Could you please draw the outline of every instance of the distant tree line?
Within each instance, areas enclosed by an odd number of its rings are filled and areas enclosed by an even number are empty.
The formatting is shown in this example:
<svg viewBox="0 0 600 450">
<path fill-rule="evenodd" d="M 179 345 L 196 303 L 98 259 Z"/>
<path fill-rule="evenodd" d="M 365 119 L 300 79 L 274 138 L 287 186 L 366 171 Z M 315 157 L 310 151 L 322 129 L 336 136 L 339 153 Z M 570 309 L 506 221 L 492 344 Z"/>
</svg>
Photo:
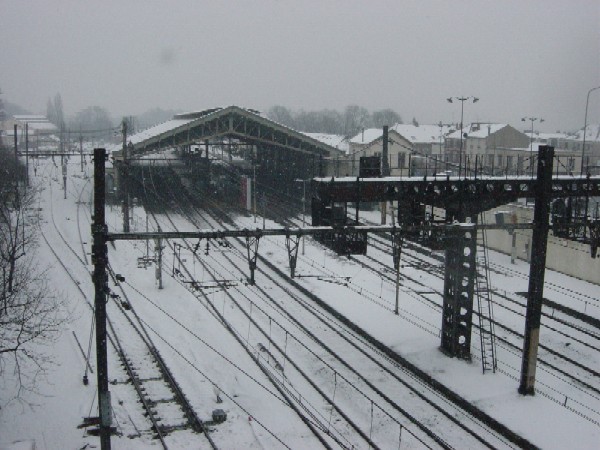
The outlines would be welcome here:
<svg viewBox="0 0 600 450">
<path fill-rule="evenodd" d="M 327 109 L 312 111 L 294 111 L 284 106 L 277 105 L 270 108 L 267 112 L 267 117 L 274 121 L 299 131 L 343 135 L 349 137 L 356 135 L 363 129 L 370 128 L 380 128 L 386 125 L 392 126 L 398 123 L 403 123 L 400 114 L 391 109 L 385 109 L 369 112 L 366 108 L 356 105 L 349 105 L 342 111 Z"/>
</svg>

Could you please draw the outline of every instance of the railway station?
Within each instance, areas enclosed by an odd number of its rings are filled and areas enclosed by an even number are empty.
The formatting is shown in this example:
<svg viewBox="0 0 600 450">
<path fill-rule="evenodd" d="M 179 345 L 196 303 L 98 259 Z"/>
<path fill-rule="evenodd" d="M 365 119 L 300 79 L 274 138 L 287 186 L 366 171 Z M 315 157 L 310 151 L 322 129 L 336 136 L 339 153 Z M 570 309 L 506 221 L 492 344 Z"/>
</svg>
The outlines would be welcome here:
<svg viewBox="0 0 600 450">
<path fill-rule="evenodd" d="M 539 338 L 545 322 L 581 321 L 585 327 L 596 327 L 596 319 L 579 309 L 544 294 L 545 272 L 560 263 L 553 255 L 571 245 L 583 254 L 591 273 L 596 269 L 599 224 L 586 210 L 600 194 L 600 176 L 569 176 L 554 170 L 555 156 L 552 146 L 541 146 L 536 156 L 536 174 L 494 176 L 478 170 L 409 173 L 405 176 L 388 176 L 384 155 L 351 162 L 338 149 L 263 117 L 256 111 L 233 106 L 186 114 L 131 136 L 123 125 L 123 143 L 108 149 L 94 148 L 91 177 L 71 180 L 80 190 L 76 205 L 79 218 L 84 191 L 90 194 L 94 298 L 93 310 L 97 341 L 99 417 L 86 417 L 81 426 L 108 439 L 120 431 L 111 425 L 112 391 L 119 392 L 119 382 L 109 384 L 111 345 L 117 349 L 117 357 L 149 415 L 155 435 L 166 447 L 171 437 L 187 431 L 206 436 L 214 449 L 215 430 L 229 429 L 234 413 L 220 404 L 237 401 L 218 392 L 212 410 L 199 413 L 189 400 L 187 380 L 180 384 L 181 368 L 164 359 L 144 331 L 135 337 L 155 363 L 137 363 L 124 342 L 112 342 L 116 327 L 144 328 L 144 320 L 134 325 L 140 299 L 169 314 L 169 320 L 191 331 L 179 306 L 185 292 L 209 311 L 195 318 L 213 317 L 224 333 L 233 307 L 245 332 L 235 331 L 229 336 L 259 363 L 259 368 L 322 445 L 344 444 L 345 433 L 321 434 L 311 421 L 304 421 L 303 404 L 290 389 L 292 377 L 305 380 L 330 407 L 332 416 L 343 418 L 352 435 L 376 448 L 378 442 L 447 448 L 445 439 L 475 445 L 532 447 L 532 439 L 504 415 L 500 419 L 475 401 L 506 369 L 506 348 L 522 367 L 512 369 L 511 389 L 525 397 L 540 393 L 538 367 L 546 384 L 547 354 L 563 355 Z M 312 321 L 297 310 L 296 302 L 327 316 L 327 328 L 335 322 L 365 343 L 344 339 L 376 371 L 391 375 L 391 385 L 404 382 L 377 358 L 390 361 L 456 409 L 450 410 L 411 385 L 405 399 L 419 397 L 431 410 L 418 418 L 363 370 L 353 367 L 319 338 L 307 331 L 342 366 L 333 368 L 311 353 L 332 375 L 333 385 L 320 387 L 301 364 L 302 352 L 288 347 L 293 333 L 266 310 L 273 308 L 302 331 Z M 511 270 L 497 264 L 504 254 L 529 266 L 521 275 L 527 286 L 509 293 L 498 288 L 493 278 Z M 350 413 L 334 400 L 339 388 L 348 396 L 367 389 L 383 399 L 390 409 L 370 399 L 371 415 Z M 596 392 L 594 369 L 570 356 L 563 359 L 575 370 L 559 369 L 562 376 L 581 384 L 585 391 Z M 59 166 L 50 162 L 61 157 L 61 196 L 68 198 L 75 155 L 52 153 L 53 159 L 32 178 L 55 172 Z M 441 414 L 448 422 L 442 436 L 426 423 L 429 414 Z M 566 397 L 560 402 L 584 414 L 578 403 L 586 397 Z M 508 327 L 503 316 L 517 306 L 522 312 Z M 468 372 L 472 385 L 460 388 L 455 374 Z M 156 281 L 152 289 L 143 275 L 149 268 Z M 379 329 L 368 324 L 371 317 L 388 325 Z M 350 376 L 359 378 L 362 388 L 347 384 Z M 476 426 L 455 418 L 459 410 Z M 419 355 L 428 355 L 435 366 L 425 364 Z M 358 176 L 342 175 L 357 165 Z M 166 389 L 174 394 L 167 398 L 155 393 Z M 173 404 L 182 412 L 165 414 Z M 519 203 L 528 215 L 513 212 Z M 508 340 L 506 334 L 518 336 L 517 344 Z M 164 387 L 147 389 L 160 380 Z M 84 346 L 74 334 L 83 357 Z M 381 282 L 381 293 L 375 294 L 374 287 Z M 83 384 L 90 384 L 87 367 Z M 135 267 L 125 270 L 127 258 Z M 163 352 L 175 348 L 159 344 Z M 398 427 L 401 436 L 389 436 Z M 175 287 L 182 292 L 172 298 Z M 16 150 L 17 157 L 29 156 Z"/>
<path fill-rule="evenodd" d="M 0 450 L 78 449 L 177 450 L 199 449 L 598 450 L 600 441 L 600 51 L 598 2 L 448 2 L 441 0 L 394 2 L 301 1 L 69 2 L 68 6 L 41 1 L 2 3 L 3 74 L 0 93 Z"/>
<path fill-rule="evenodd" d="M 209 154 L 220 148 L 222 155 L 219 162 L 227 161 L 246 182 L 233 181 L 249 210 L 256 207 L 256 186 L 278 189 L 292 196 L 299 193 L 299 182 L 310 181 L 311 224 L 315 227 L 331 227 L 328 231 L 315 230 L 315 238 L 342 255 L 367 254 L 368 231 L 355 228 L 361 224 L 360 212 L 363 205 L 390 205 L 392 225 L 399 227 L 392 239 L 393 254 L 400 254 L 403 237 L 445 251 L 444 301 L 440 347 L 448 356 L 471 360 L 472 316 L 478 316 L 483 370 L 495 370 L 494 329 L 486 258 L 478 258 L 477 249 L 480 237 L 486 230 L 460 229 L 452 224 L 477 224 L 483 213 L 521 199 L 536 198 L 536 218 L 530 226 L 534 231 L 531 255 L 530 289 L 529 293 L 533 327 L 527 331 L 536 335 L 538 330 L 549 223 L 548 204 L 554 204 L 554 231 L 569 239 L 588 244 L 594 257 L 599 243 L 599 222 L 586 222 L 572 213 L 565 215 L 566 204 L 574 200 L 600 196 L 600 177 L 577 177 L 553 174 L 553 147 L 540 150 L 537 176 L 491 176 L 476 172 L 469 174 L 465 166 L 464 176 L 443 175 L 396 177 L 382 176 L 386 171 L 388 131 L 385 126 L 382 158 L 362 158 L 359 177 L 334 177 L 340 167 L 338 150 L 260 116 L 257 111 L 232 106 L 176 116 L 170 121 L 124 140 L 123 149 L 112 152 L 118 174 L 149 158 L 160 166 L 156 153 L 166 149 L 176 150 L 195 177 L 207 186 L 214 172 Z M 530 349 L 524 348 L 523 372 L 538 351 L 536 341 Z M 520 390 L 532 392 L 534 376 L 523 373 Z M 253 281 L 257 247 L 252 253 L 248 244 L 248 255 Z M 506 223 L 498 216 L 497 228 L 514 232 L 515 224 Z M 290 266 L 295 267 L 295 255 L 290 254 Z M 306 192 L 302 191 L 302 201 L 306 203 Z M 197 167 L 197 161 L 203 161 L 202 169 Z M 567 231 L 578 227 L 578 234 Z M 383 211 L 382 226 L 387 221 Z"/>
</svg>

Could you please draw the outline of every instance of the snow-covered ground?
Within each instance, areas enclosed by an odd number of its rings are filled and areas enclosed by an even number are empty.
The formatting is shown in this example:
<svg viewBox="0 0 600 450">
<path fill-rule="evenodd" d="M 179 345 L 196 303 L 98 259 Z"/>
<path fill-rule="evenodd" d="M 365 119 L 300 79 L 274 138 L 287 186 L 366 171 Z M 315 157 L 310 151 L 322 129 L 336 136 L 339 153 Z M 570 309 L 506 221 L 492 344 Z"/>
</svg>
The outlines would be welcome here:
<svg viewBox="0 0 600 450">
<path fill-rule="evenodd" d="M 190 294 L 185 277 L 171 277 L 172 266 L 179 266 L 169 245 L 164 248 L 163 289 L 157 289 L 154 266 L 142 270 L 136 260 L 147 252 L 145 242 L 121 241 L 109 246 L 110 266 L 127 280 L 123 287 L 133 307 L 147 326 L 152 339 L 201 418 L 209 420 L 213 410 L 220 407 L 228 413 L 227 422 L 214 426 L 212 436 L 218 448 L 318 448 L 323 446 L 279 395 L 253 358 L 227 330 L 211 308 L 210 303 L 231 323 L 242 340 L 255 346 L 262 338 L 251 322 L 242 316 L 234 302 L 262 305 L 288 325 L 292 320 L 263 300 L 270 291 L 280 306 L 300 317 L 301 312 L 264 273 L 256 271 L 256 287 L 246 285 L 247 263 L 234 247 L 220 247 L 213 242 L 207 256 L 201 241 L 199 256 L 231 286 L 228 290 L 204 288 L 205 296 Z M 478 353 L 478 338 L 474 333 L 472 348 L 474 358 L 471 363 L 446 357 L 439 350 L 440 310 L 423 298 L 441 301 L 432 291 L 441 290 L 444 281 L 410 264 L 410 252 L 405 252 L 399 316 L 393 313 L 395 286 L 348 258 L 340 258 L 307 238 L 305 254 L 298 257 L 296 281 L 390 348 L 537 446 L 544 448 L 598 448 L 600 440 L 600 396 L 548 367 L 538 364 L 537 395 L 525 398 L 517 393 L 521 355 L 506 345 L 498 344 L 498 372 L 482 374 Z M 48 267 L 54 289 L 68 300 L 70 319 L 54 346 L 45 349 L 53 362 L 36 382 L 36 392 L 24 392 L 21 400 L 8 401 L 13 395 L 14 381 L 7 370 L 0 381 L 0 449 L 27 448 L 33 441 L 38 449 L 99 447 L 99 440 L 76 427 L 87 417 L 97 415 L 94 345 L 92 340 L 90 385 L 81 383 L 86 365 L 74 334 L 86 353 L 91 337 L 93 287 L 91 279 L 90 234 L 91 164 L 81 174 L 78 157 L 69 161 L 67 199 L 63 198 L 61 172 L 50 160 L 42 160 L 33 181 L 45 187 L 40 200 L 43 238 L 36 250 L 41 267 Z M 109 374 L 115 425 L 121 434 L 112 438 L 114 448 L 146 448 L 160 445 L 147 433 L 148 423 L 114 351 L 109 346 Z M 588 327 L 595 338 L 577 335 L 586 345 L 581 345 L 569 336 L 546 329 L 543 317 L 540 342 L 593 369 L 600 370 L 598 328 Z M 599 319 L 598 287 L 548 270 L 545 297 L 570 306 L 582 295 L 589 299 L 586 312 Z M 528 265 L 521 261 L 511 266 L 509 256 L 491 253 L 491 261 L 501 274 L 492 274 L 492 284 L 516 302 L 520 297 L 514 293 L 527 290 Z M 284 237 L 264 238 L 260 240 L 259 253 L 282 270 L 289 270 Z M 190 431 L 176 431 L 166 438 L 169 448 L 208 448 L 208 442 Z M 290 347 L 289 352 L 296 351 L 305 370 L 320 378 L 323 389 L 333 388 L 330 375 L 310 356 Z M 523 318 L 509 311 L 518 307 L 508 303 L 496 307 L 496 318 L 508 328 L 523 333 Z M 208 286 L 212 279 L 208 269 L 183 248 L 181 256 L 194 279 Z M 380 431 L 382 448 L 420 447 L 406 432 L 400 442 Z M 121 231 L 120 207 L 107 207 L 107 222 L 111 231 Z M 133 230 L 145 231 L 146 215 L 138 206 L 133 213 Z M 263 224 L 241 214 L 235 220 L 238 227 L 255 228 Z M 195 227 L 182 215 L 171 218 L 180 230 L 192 231 Z M 371 246 L 368 255 L 391 266 L 391 257 Z M 370 407 L 357 397 L 346 399 L 357 411 Z M 598 378 L 583 371 L 579 376 L 598 390 Z M 506 330 L 496 328 L 499 337 L 523 345 Z M 164 231 L 175 226 L 163 216 L 157 216 Z M 542 349 L 540 355 L 562 367 L 555 356 Z M 111 302 L 107 313 L 117 321 L 119 312 Z M 307 387 L 307 403 L 319 408 Z M 250 309 L 252 317 L 264 321 L 259 311 Z M 440 262 L 430 259 L 432 270 L 440 267 Z M 340 436 L 352 436 L 346 429 L 339 429 Z M 444 436 L 444 422 L 437 431 Z M 302 389 L 299 379 L 293 387 Z M 199 227 L 213 226 L 208 221 Z M 278 226 L 267 221 L 267 227 Z"/>
</svg>

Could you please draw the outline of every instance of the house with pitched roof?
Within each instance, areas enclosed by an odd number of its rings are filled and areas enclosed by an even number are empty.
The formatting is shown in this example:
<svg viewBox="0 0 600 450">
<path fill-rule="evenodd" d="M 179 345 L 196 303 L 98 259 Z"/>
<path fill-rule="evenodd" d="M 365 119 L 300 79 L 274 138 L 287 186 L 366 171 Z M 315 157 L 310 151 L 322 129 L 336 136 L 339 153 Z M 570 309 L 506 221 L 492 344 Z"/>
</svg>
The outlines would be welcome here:
<svg viewBox="0 0 600 450">
<path fill-rule="evenodd" d="M 446 169 L 444 153 L 446 136 L 456 128 L 450 125 L 429 125 L 397 124 L 389 128 L 388 139 L 388 156 L 391 176 L 399 176 L 433 174 Z M 378 156 L 382 154 L 383 146 L 382 136 L 384 132 L 379 128 L 367 129 L 353 137 L 350 141 L 350 154 L 358 161 L 358 156 Z M 359 162 L 354 162 L 357 169 Z"/>
<path fill-rule="evenodd" d="M 572 135 L 570 135 L 564 140 L 565 149 L 575 152 L 584 157 L 584 172 L 589 172 L 593 174 L 600 174 L 600 124 L 591 124 L 586 126 L 585 135 L 583 128 Z M 585 151 L 583 151 L 584 143 L 584 136 L 585 138 Z"/>
<path fill-rule="evenodd" d="M 359 172 L 359 167 L 360 157 L 378 156 L 381 157 L 383 152 L 383 129 L 379 128 L 374 128 L 370 129 L 366 129 L 349 140 L 349 154 L 348 152 L 349 171 L 348 175 L 357 176 Z M 408 167 L 410 156 L 413 152 L 413 148 L 411 142 L 392 128 L 388 129 L 388 160 L 391 176 L 402 176 L 408 174 Z"/>
<path fill-rule="evenodd" d="M 2 131 L 0 134 L 4 136 L 3 144 L 8 147 L 12 147 L 14 140 L 14 127 L 17 126 L 17 143 L 19 150 L 24 150 L 27 138 L 30 151 L 36 151 L 46 146 L 56 147 L 56 135 L 58 131 L 57 127 L 48 120 L 45 116 L 39 115 L 15 115 L 10 118 L 8 118 L 2 122 Z"/>
<path fill-rule="evenodd" d="M 517 173 L 531 167 L 530 162 L 530 140 L 528 136 L 508 124 L 488 123 L 477 122 L 469 125 L 448 135 L 445 144 L 445 152 L 449 162 L 455 165 L 456 171 L 461 164 L 463 174 L 466 167 L 467 174 L 476 171 L 482 173 L 496 174 L 503 173 Z"/>
</svg>

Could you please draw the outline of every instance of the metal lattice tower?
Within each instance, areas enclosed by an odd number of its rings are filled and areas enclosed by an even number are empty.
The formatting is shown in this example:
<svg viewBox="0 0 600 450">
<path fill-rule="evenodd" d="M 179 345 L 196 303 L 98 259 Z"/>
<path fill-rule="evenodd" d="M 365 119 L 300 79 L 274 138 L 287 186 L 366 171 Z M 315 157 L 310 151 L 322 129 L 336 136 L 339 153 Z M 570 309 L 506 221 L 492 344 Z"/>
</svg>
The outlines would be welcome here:
<svg viewBox="0 0 600 450">
<path fill-rule="evenodd" d="M 442 315 L 441 348 L 447 355 L 467 360 L 471 359 L 470 349 L 474 290 L 476 241 L 475 230 L 471 228 L 465 228 L 457 225 L 447 229 L 447 241 L 443 306 Z"/>
</svg>

